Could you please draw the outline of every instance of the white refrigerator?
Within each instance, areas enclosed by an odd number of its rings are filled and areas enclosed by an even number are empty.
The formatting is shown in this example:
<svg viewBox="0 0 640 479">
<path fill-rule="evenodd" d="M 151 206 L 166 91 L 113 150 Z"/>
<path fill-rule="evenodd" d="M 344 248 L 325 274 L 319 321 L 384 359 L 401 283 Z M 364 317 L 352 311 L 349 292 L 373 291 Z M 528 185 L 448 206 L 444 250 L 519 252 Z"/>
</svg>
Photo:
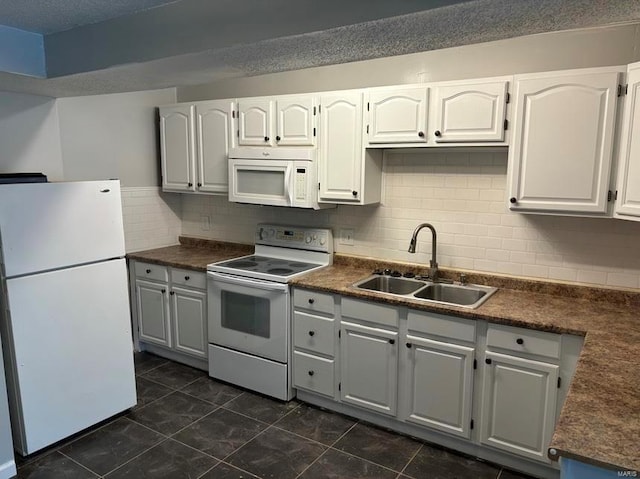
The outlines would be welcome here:
<svg viewBox="0 0 640 479">
<path fill-rule="evenodd" d="M 135 405 L 136 395 L 120 189 L 119 180 L 63 183 L 0 184 L 0 326 L 14 447 L 22 455 L 28 455 Z"/>
</svg>

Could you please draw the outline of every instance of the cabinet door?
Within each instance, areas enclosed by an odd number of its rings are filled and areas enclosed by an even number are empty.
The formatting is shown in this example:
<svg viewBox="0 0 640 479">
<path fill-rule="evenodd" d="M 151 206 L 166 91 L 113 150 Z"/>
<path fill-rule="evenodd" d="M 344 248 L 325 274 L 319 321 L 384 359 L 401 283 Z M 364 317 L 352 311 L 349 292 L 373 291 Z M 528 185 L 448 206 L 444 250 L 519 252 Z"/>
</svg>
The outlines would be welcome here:
<svg viewBox="0 0 640 479">
<path fill-rule="evenodd" d="M 323 95 L 320 100 L 321 107 L 320 116 L 320 147 L 318 164 L 320 188 L 319 196 L 321 200 L 350 201 L 359 202 L 361 193 L 361 175 L 363 159 L 362 142 L 362 93 L 346 93 L 345 94 Z"/>
<path fill-rule="evenodd" d="M 379 328 L 374 328 L 346 322 L 341 323 L 341 397 L 342 401 L 392 416 L 396 416 L 397 380 L 397 332 Z"/>
<path fill-rule="evenodd" d="M 536 211 L 602 214 L 606 213 L 612 155 L 612 142 L 616 108 L 616 95 L 619 73 L 608 71 L 591 73 L 559 73 L 552 76 L 528 76 L 516 77 L 514 132 L 509 150 L 510 180 L 510 208 Z"/>
<path fill-rule="evenodd" d="M 174 287 L 171 292 L 172 311 L 172 315 L 175 326 L 175 335 L 174 348 L 178 351 L 202 358 L 206 358 L 207 345 L 207 338 L 206 293 L 203 291 Z"/>
<path fill-rule="evenodd" d="M 143 280 L 136 280 L 136 296 L 138 313 L 139 331 L 140 340 L 168 347 L 172 346 L 170 324 L 170 318 L 167 297 L 167 286 L 164 284 L 154 283 Z"/>
<path fill-rule="evenodd" d="M 196 103 L 197 155 L 198 176 L 197 187 L 199 191 L 208 192 L 218 192 L 223 193 L 228 191 L 228 156 L 229 148 L 233 146 L 233 124 L 232 113 L 235 105 L 230 100 L 216 100 Z"/>
<path fill-rule="evenodd" d="M 277 130 L 276 143 L 280 146 L 315 146 L 315 112 L 316 110 L 313 97 L 309 96 L 302 96 L 293 98 L 279 99 L 276 102 Z"/>
<path fill-rule="evenodd" d="M 369 94 L 368 108 L 369 112 L 368 137 L 369 143 L 407 143 L 426 142 L 428 89 L 427 87 L 400 89 L 390 91 L 376 91 Z"/>
<path fill-rule="evenodd" d="M 616 201 L 615 216 L 622 219 L 640 221 L 640 97 L 640 62 L 629 66 L 627 94 L 625 101 L 624 113 L 620 143 L 620 157 L 617 187 L 618 191 L 618 196 Z"/>
<path fill-rule="evenodd" d="M 273 146 L 272 129 L 272 121 L 273 101 L 266 99 L 258 99 L 241 100 L 238 104 L 238 145 L 243 146 Z"/>
<path fill-rule="evenodd" d="M 195 148 L 193 119 L 194 114 L 192 105 L 178 105 L 167 107 L 160 107 L 160 114 L 161 160 L 163 190 L 178 191 L 195 191 L 194 177 L 195 155 Z"/>
<path fill-rule="evenodd" d="M 434 96 L 436 117 L 433 134 L 436 142 L 500 142 L 504 141 L 507 84 L 506 80 L 483 83 L 471 83 L 463 85 L 445 85 L 435 87 Z"/>
<path fill-rule="evenodd" d="M 406 368 L 408 391 L 403 391 L 407 396 L 407 415 L 404 420 L 436 429 L 469 439 L 470 432 L 474 348 L 417 337 L 408 335 L 405 347 Z"/>
<path fill-rule="evenodd" d="M 491 352 L 487 352 L 485 362 L 486 369 L 484 377 L 481 418 L 481 442 L 485 444 L 529 458 L 548 463 L 546 452 L 554 430 L 557 392 L 557 382 L 559 366 L 551 364 Z"/>
</svg>

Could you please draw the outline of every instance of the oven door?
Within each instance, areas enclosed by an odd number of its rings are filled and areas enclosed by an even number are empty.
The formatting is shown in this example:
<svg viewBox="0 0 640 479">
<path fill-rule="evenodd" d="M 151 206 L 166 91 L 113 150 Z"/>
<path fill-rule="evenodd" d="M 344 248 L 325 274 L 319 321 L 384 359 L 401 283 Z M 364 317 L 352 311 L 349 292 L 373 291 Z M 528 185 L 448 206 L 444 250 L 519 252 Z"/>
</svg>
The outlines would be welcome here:
<svg viewBox="0 0 640 479">
<path fill-rule="evenodd" d="M 289 286 L 285 284 L 235 276 L 222 273 L 208 272 L 208 334 L 210 343 L 283 363 L 287 363 L 288 351 L 288 340 L 290 307 L 289 302 Z"/>
<path fill-rule="evenodd" d="M 292 206 L 293 201 L 292 178 L 295 162 L 286 160 L 231 159 L 229 162 L 229 201 L 235 202 L 276 206 Z"/>
</svg>

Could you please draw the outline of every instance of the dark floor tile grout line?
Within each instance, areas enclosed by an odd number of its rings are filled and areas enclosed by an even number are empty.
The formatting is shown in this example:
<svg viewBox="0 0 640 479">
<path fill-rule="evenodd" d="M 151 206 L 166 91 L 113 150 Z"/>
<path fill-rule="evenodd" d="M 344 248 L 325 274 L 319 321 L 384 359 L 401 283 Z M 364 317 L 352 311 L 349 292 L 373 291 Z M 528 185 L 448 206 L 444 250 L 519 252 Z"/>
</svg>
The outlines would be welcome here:
<svg viewBox="0 0 640 479">
<path fill-rule="evenodd" d="M 101 478 L 104 477 L 88 467 L 77 461 L 71 457 L 63 453 L 62 451 L 58 450 L 57 452 L 64 457 L 68 459 L 74 463 L 98 477 Z"/>
<path fill-rule="evenodd" d="M 392 469 L 390 467 L 377 463 L 373 461 L 356 455 L 347 451 L 343 451 L 332 446 L 327 449 L 330 449 L 350 456 L 359 459 L 368 463 L 382 468 L 392 472 L 401 474 L 398 470 Z"/>
<path fill-rule="evenodd" d="M 218 405 L 215 409 L 201 417 L 183 427 L 170 435 L 168 437 L 178 442 L 183 443 L 175 438 L 175 436 L 183 431 L 196 424 L 203 420 L 207 417 L 211 415 L 215 412 L 222 408 Z"/>
<path fill-rule="evenodd" d="M 169 437 L 163 435 L 163 439 L 157 443 L 144 450 L 138 454 L 134 456 L 122 464 L 109 471 L 100 477 L 107 477 L 108 475 L 113 473 L 149 451 L 170 439 Z M 94 474 L 98 474 L 95 471 L 91 470 Z"/>
<path fill-rule="evenodd" d="M 310 468 L 326 454 L 330 449 L 330 448 L 325 446 L 325 448 L 323 452 L 314 460 L 301 471 L 296 477 L 296 479 L 300 478 L 306 471 Z"/>
<path fill-rule="evenodd" d="M 240 450 L 245 447 L 251 442 L 261 435 L 263 434 L 273 426 L 271 424 L 261 431 L 260 431 L 254 436 L 239 447 L 223 458 L 222 461 L 226 462 L 227 459 L 234 454 Z M 230 462 L 227 464 L 231 464 Z"/>
<path fill-rule="evenodd" d="M 421 443 L 419 448 L 416 451 L 411 457 L 400 472 L 398 478 L 405 473 L 406 470 L 411 463 L 416 457 L 419 453 L 421 451 L 424 449 L 425 445 L 424 443 Z M 407 473 L 406 476 L 410 477 Z"/>
</svg>

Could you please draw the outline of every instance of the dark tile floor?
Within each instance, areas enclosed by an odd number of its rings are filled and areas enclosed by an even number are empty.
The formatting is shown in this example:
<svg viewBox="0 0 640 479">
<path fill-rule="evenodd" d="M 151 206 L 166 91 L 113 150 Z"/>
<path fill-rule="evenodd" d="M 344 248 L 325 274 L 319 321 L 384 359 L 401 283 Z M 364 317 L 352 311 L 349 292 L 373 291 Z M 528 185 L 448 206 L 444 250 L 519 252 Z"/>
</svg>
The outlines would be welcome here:
<svg viewBox="0 0 640 479">
<path fill-rule="evenodd" d="M 36 479 L 82 479 L 86 478 L 127 479 L 248 479 L 252 478 L 277 479 L 356 479 L 531 479 L 526 476 L 425 444 L 411 438 L 386 431 L 344 416 L 322 410 L 294 401 L 283 403 L 212 380 L 203 372 L 144 353 L 135 355 L 139 404 L 130 411 L 32 457 L 18 459 L 18 477 Z"/>
</svg>

